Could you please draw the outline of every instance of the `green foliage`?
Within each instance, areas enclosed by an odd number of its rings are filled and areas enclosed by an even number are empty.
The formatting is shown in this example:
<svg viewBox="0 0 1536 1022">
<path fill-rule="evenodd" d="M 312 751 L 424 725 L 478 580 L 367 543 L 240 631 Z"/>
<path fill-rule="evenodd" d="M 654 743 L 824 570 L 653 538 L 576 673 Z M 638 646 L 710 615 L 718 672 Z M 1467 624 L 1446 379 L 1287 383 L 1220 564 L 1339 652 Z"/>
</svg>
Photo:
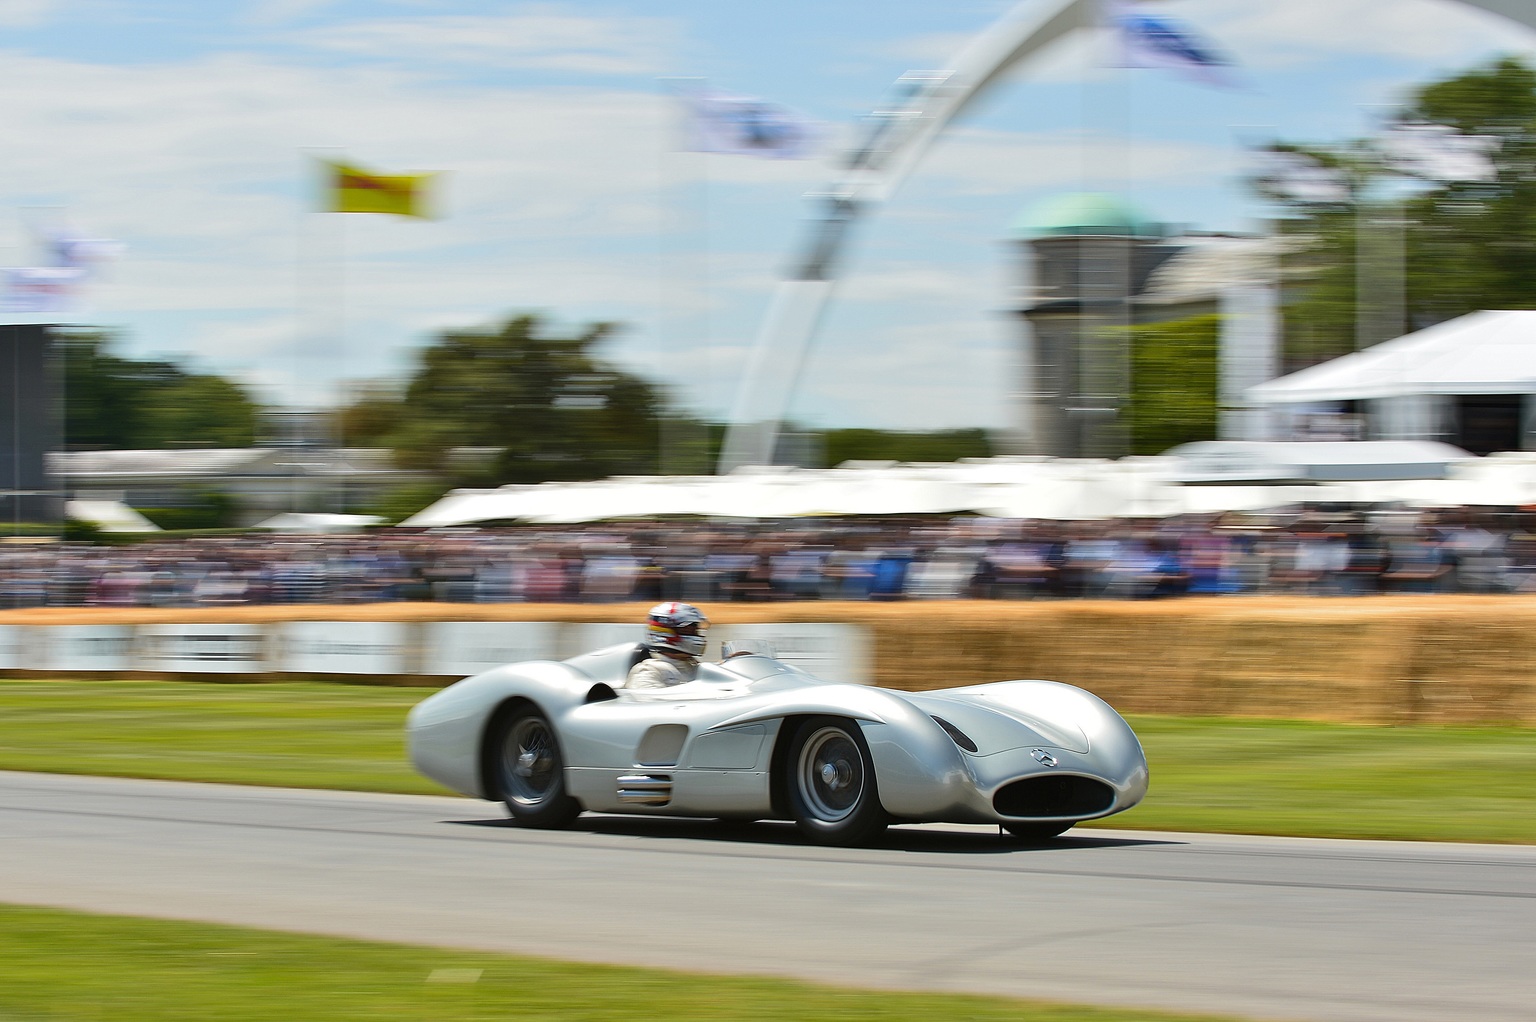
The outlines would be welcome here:
<svg viewBox="0 0 1536 1022">
<path fill-rule="evenodd" d="M 1216 438 L 1218 419 L 1218 361 L 1220 316 L 1206 315 L 1170 322 L 1132 327 L 1132 390 L 1130 416 L 1131 448 L 1134 455 L 1155 455 L 1183 443 Z"/>
<path fill-rule="evenodd" d="M 342 414 L 349 437 L 393 447 L 403 468 L 443 470 L 448 450 L 457 447 L 489 447 L 501 450 L 486 478 L 457 480 L 477 484 L 593 479 L 619 474 L 645 474 L 657 471 L 662 400 L 651 384 L 607 365 L 596 352 L 613 327 L 598 323 L 573 336 L 552 336 L 535 316 L 523 315 L 492 332 L 458 332 L 447 334 L 419 354 L 419 366 L 402 395 L 392 398 L 386 393 L 370 393 Z"/>
<path fill-rule="evenodd" d="M 59 536 L 61 530 L 58 524 L 45 522 L 17 521 L 10 519 L 0 519 L 0 537 L 20 537 L 24 540 L 43 540 Z"/>
<path fill-rule="evenodd" d="M 1488 183 L 1456 183 L 1430 190 L 1408 204 L 1410 225 L 1409 274 L 1410 303 L 1417 318 L 1440 320 L 1480 309 L 1527 309 L 1536 307 L 1536 176 L 1531 172 L 1536 158 L 1536 71 L 1516 59 L 1508 59 L 1423 88 L 1404 114 L 1404 119 L 1447 124 L 1469 135 L 1494 136 L 1501 141 L 1494 158 L 1498 180 Z"/>
<path fill-rule="evenodd" d="M 67 517 L 62 530 L 62 537 L 65 542 L 94 544 L 99 542 L 104 534 L 101 528 L 95 523 Z"/>
<path fill-rule="evenodd" d="M 1408 200 L 1392 204 L 1382 194 L 1379 185 L 1408 176 L 1390 166 L 1368 139 L 1331 144 L 1277 144 L 1274 149 L 1302 153 L 1320 165 L 1344 172 L 1352 197 L 1344 203 L 1309 203 L 1271 194 L 1285 205 L 1284 232 L 1309 240 L 1307 250 L 1291 267 L 1303 271 L 1303 285 L 1286 309 L 1285 352 L 1291 365 L 1308 364 L 1355 350 L 1359 225 L 1363 218 L 1400 217 L 1406 222 L 1406 327 L 1414 329 L 1483 309 L 1536 309 L 1536 107 L 1536 71 L 1516 58 L 1505 58 L 1419 88 L 1393 117 L 1397 123 L 1447 125 L 1466 135 L 1497 137 L 1501 144 L 1493 156 L 1498 178 L 1490 182 L 1427 182 Z"/>
<path fill-rule="evenodd" d="M 826 464 L 832 467 L 847 461 L 950 462 L 968 458 L 983 458 L 992 456 L 992 447 L 986 431 L 979 429 L 960 429 L 927 433 L 888 431 L 869 429 L 841 429 L 825 431 L 823 438 Z"/>
<path fill-rule="evenodd" d="M 208 530 L 233 528 L 236 524 L 237 505 L 233 497 L 225 491 L 208 490 L 186 493 L 183 503 L 174 507 L 136 508 L 142 515 L 162 530 Z"/>
<path fill-rule="evenodd" d="M 669 413 L 658 389 L 643 379 L 615 369 L 601 358 L 598 350 L 615 328 L 599 323 L 569 337 L 551 334 L 535 315 L 521 315 L 494 331 L 449 332 L 420 353 L 418 367 L 403 389 L 376 386 L 364 391 L 340 413 L 341 428 L 350 445 L 392 447 L 400 467 L 435 472 L 450 485 L 474 486 L 596 479 L 622 474 L 707 473 L 714 469 L 725 427 Z M 853 430 L 828 430 L 823 437 L 827 464 L 856 460 L 947 462 L 992 454 L 987 434 L 978 428 L 925 433 Z M 371 511 L 398 520 L 420 508 L 405 508 L 415 498 L 403 493 Z M 449 452 L 459 448 L 484 448 L 498 452 L 491 458 L 452 460 Z"/>
<path fill-rule="evenodd" d="M 223 378 L 210 375 L 184 375 L 147 396 L 140 406 L 140 436 L 136 446 L 145 449 L 170 448 L 190 444 L 220 448 L 248 448 L 255 440 L 256 406 L 239 386 Z"/>
<path fill-rule="evenodd" d="M 56 345 L 62 363 L 65 395 L 65 446 L 70 449 L 161 449 L 188 446 L 215 447 L 247 447 L 254 441 L 258 407 L 240 387 L 218 376 L 191 373 L 169 362 L 125 359 L 111 353 L 112 335 L 78 331 L 63 333 Z"/>
</svg>

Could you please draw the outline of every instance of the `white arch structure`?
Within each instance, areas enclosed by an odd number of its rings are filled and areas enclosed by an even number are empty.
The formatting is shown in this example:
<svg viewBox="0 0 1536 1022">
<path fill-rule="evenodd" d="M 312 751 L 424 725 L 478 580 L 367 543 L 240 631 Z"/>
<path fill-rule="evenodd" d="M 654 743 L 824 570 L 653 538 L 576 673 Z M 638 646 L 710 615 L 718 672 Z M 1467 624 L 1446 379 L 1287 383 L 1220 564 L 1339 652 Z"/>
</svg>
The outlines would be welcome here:
<svg viewBox="0 0 1536 1022">
<path fill-rule="evenodd" d="M 837 263 L 852 224 L 888 200 L 952 120 L 1004 73 L 1062 36 L 1097 25 L 1099 0 L 1025 0 L 968 44 L 946 71 L 910 72 L 899 79 L 888 104 L 866 116 L 867 129 L 838 160 L 836 177 L 815 197 L 820 207 L 803 253 L 790 276 L 779 282 L 734 403 L 716 473 L 720 475 L 742 466 L 770 464 L 789 399 L 836 282 Z M 1536 0 L 1451 0 L 1507 17 L 1536 30 Z"/>
</svg>

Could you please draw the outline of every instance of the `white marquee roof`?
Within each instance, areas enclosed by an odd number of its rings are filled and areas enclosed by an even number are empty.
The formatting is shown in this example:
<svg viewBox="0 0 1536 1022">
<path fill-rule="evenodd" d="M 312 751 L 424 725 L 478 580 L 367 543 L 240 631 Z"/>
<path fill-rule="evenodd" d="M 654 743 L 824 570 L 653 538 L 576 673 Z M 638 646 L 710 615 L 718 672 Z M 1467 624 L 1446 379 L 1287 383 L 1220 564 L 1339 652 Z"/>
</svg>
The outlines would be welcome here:
<svg viewBox="0 0 1536 1022">
<path fill-rule="evenodd" d="M 1247 389 L 1247 398 L 1257 404 L 1290 404 L 1425 395 L 1536 394 L 1536 311 L 1480 311 L 1421 330 Z"/>
<path fill-rule="evenodd" d="M 845 467 L 830 470 L 772 469 L 743 470 L 721 477 L 646 477 L 455 491 L 403 523 L 407 527 L 447 527 L 499 520 L 549 524 L 676 516 L 768 519 L 823 515 L 878 515 L 971 513 L 1002 518 L 1065 520 L 1168 517 L 1173 515 L 1266 510 L 1302 503 L 1403 504 L 1435 507 L 1536 505 L 1536 452 L 1425 460 L 1421 453 L 1363 441 L 1345 472 L 1334 471 L 1345 454 L 1299 443 L 1296 451 L 1274 450 L 1287 445 L 1267 445 L 1265 453 L 1287 471 L 1204 476 L 1181 457 L 1126 458 L 1116 461 L 1026 458 L 1001 458 L 958 463 Z M 1395 471 L 1385 470 L 1395 456 L 1401 458 Z M 1195 477 L 1204 485 L 1185 485 Z"/>
</svg>

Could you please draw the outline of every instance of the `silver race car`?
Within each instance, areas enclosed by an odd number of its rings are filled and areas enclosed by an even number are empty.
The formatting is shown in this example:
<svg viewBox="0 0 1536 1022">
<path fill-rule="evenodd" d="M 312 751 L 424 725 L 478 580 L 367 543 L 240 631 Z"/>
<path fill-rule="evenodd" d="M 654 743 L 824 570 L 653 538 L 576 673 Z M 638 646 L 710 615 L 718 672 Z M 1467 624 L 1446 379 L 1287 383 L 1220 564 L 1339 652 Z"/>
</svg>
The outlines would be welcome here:
<svg viewBox="0 0 1536 1022">
<path fill-rule="evenodd" d="M 737 819 L 792 819 L 811 841 L 841 845 L 866 844 L 892 822 L 996 822 L 1014 835 L 1039 840 L 1055 837 L 1077 823 L 1121 812 L 1139 803 L 1148 787 L 1144 752 L 1130 727 L 1108 704 L 1082 689 L 1049 681 L 1023 680 L 914 693 L 825 681 L 769 655 L 750 654 L 700 666 L 696 680 L 670 689 L 625 690 L 629 668 L 646 654 L 643 648 L 629 643 L 561 661 L 532 661 L 500 667 L 453 684 L 413 707 L 406 724 L 411 758 L 419 772 L 463 794 L 505 802 L 513 818 L 527 827 L 569 826 L 582 811 Z"/>
</svg>

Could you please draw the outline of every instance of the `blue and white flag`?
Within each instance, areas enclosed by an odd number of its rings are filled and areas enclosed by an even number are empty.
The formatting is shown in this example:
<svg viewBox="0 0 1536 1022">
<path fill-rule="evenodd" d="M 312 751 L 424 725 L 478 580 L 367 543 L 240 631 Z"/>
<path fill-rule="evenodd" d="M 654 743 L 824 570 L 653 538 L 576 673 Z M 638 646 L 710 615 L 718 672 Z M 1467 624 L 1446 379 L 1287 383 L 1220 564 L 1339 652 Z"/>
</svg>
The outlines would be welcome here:
<svg viewBox="0 0 1536 1022">
<path fill-rule="evenodd" d="M 66 313 L 74 310 L 77 302 L 77 293 L 84 276 L 83 269 L 71 266 L 5 268 L 2 272 L 5 286 L 0 298 L 0 312 L 19 314 L 33 314 Z"/>
<path fill-rule="evenodd" d="M 1230 71 L 1231 63 L 1177 21 L 1149 12 L 1145 4 L 1120 0 L 1105 0 L 1105 21 L 1115 32 L 1119 52 L 1116 61 L 1117 66 L 1132 68 L 1165 68 L 1175 70 L 1203 83 L 1230 87 L 1236 84 Z"/>
<path fill-rule="evenodd" d="M 689 151 L 746 155 L 780 159 L 799 159 L 813 156 L 822 133 L 817 123 L 784 107 L 751 98 L 700 91 L 683 95 L 689 114 L 686 139 L 683 148 Z"/>
<path fill-rule="evenodd" d="M 51 257 L 51 265 L 5 268 L 0 271 L 0 312 L 19 314 L 54 314 L 71 312 L 77 307 L 81 290 L 97 266 L 114 258 L 122 252 L 123 246 L 116 241 L 83 236 L 67 227 L 61 226 L 38 233 L 38 241 Z"/>
</svg>

